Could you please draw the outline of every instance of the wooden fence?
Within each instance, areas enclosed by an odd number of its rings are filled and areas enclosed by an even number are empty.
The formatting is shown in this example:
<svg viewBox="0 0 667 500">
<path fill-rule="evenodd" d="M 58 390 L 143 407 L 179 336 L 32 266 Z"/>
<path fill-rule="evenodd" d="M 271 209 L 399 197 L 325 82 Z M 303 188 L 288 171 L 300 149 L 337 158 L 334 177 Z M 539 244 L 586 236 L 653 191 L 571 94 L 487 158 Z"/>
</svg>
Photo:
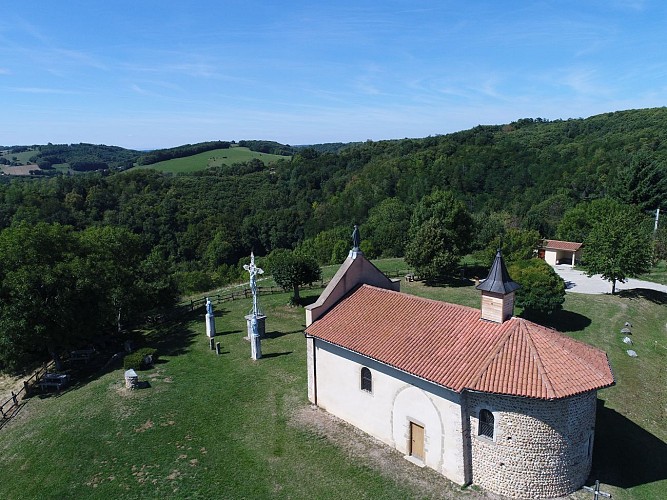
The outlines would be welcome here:
<svg viewBox="0 0 667 500">
<path fill-rule="evenodd" d="M 190 300 L 189 306 L 190 312 L 205 306 L 206 300 L 207 297 L 215 304 L 242 299 L 248 299 L 252 297 L 252 293 L 250 287 L 237 290 L 231 290 L 215 294 L 211 294 L 206 297 Z M 276 286 L 267 287 L 257 286 L 258 296 L 267 295 L 271 295 L 285 292 L 284 288 Z M 325 282 L 320 282 L 300 287 L 301 290 L 319 288 L 323 288 L 328 284 Z"/>
<path fill-rule="evenodd" d="M 53 367 L 54 363 L 52 360 L 39 368 L 27 379 L 23 381 L 23 386 L 17 393 L 11 392 L 11 397 L 0 404 L 0 414 L 3 420 L 12 418 L 19 409 L 19 400 L 29 396 L 38 383 L 40 379 L 49 369 Z"/>
<path fill-rule="evenodd" d="M 250 287 L 244 287 L 243 289 L 231 290 L 220 293 L 207 295 L 213 304 L 243 299 L 248 299 L 252 297 L 252 293 Z M 286 292 L 283 288 L 277 286 L 267 287 L 257 286 L 259 296 Z M 189 303 L 189 310 L 192 311 L 205 306 L 207 296 L 196 299 L 191 299 Z M 327 286 L 329 282 L 321 281 L 300 287 L 301 290 L 305 290 L 323 288 Z M 395 277 L 411 275 L 413 271 L 407 270 L 384 272 L 387 277 Z M 187 306 L 187 303 L 183 303 L 182 306 Z"/>
</svg>

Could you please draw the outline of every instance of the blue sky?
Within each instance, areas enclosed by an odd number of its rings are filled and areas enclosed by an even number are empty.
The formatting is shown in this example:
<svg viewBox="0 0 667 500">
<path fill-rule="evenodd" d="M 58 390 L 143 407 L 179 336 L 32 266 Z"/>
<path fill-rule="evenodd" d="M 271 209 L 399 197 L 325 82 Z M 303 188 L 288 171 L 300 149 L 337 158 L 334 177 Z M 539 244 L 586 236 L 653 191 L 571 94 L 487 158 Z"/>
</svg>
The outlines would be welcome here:
<svg viewBox="0 0 667 500">
<path fill-rule="evenodd" d="M 559 118 L 584 117 L 610 111 L 667 105 L 667 2 L 634 0 L 576 1 L 363 1 L 162 1 L 35 0 L 20 2 L 4 0 L 0 17 L 0 141 L 1 145 L 90 142 L 142 149 L 174 146 L 210 140 L 268 139 L 290 144 L 376 140 L 443 134 L 483 124 L 500 124 L 526 117 Z"/>
</svg>

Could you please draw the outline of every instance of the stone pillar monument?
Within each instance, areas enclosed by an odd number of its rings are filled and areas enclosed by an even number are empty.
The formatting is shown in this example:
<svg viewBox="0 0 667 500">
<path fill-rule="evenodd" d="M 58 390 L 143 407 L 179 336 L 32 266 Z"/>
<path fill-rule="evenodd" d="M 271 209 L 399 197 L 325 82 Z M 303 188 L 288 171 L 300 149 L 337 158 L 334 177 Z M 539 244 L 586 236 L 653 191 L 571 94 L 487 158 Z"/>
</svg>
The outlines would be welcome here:
<svg viewBox="0 0 667 500">
<path fill-rule="evenodd" d="M 251 342 L 251 353 L 252 359 L 257 359 L 261 358 L 261 352 L 260 339 L 264 337 L 265 333 L 265 322 L 266 316 L 261 311 L 259 305 L 256 278 L 257 274 L 263 274 L 263 270 L 255 265 L 254 258 L 254 253 L 251 252 L 251 261 L 249 265 L 243 265 L 244 269 L 250 273 L 250 284 L 253 300 L 253 306 L 250 314 L 245 316 L 247 323 L 247 328 L 248 336 L 245 338 Z"/>
<path fill-rule="evenodd" d="M 206 325 L 206 333 L 207 337 L 211 338 L 215 337 L 216 333 L 215 326 L 215 317 L 213 311 L 213 307 L 211 301 L 207 296 L 206 301 L 206 312 L 205 319 Z"/>
<path fill-rule="evenodd" d="M 260 359 L 262 356 L 261 351 L 261 347 L 260 336 L 258 330 L 258 321 L 256 317 L 252 316 L 250 321 L 251 325 L 250 341 L 251 345 L 251 358 L 254 360 Z"/>
</svg>

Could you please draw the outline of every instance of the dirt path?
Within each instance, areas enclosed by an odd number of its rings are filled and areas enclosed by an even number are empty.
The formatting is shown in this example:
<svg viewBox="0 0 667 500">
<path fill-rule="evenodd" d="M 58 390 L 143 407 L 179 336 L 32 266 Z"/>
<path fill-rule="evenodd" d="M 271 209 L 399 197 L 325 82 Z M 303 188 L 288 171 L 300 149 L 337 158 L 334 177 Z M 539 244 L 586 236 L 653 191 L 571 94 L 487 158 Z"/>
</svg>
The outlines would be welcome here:
<svg viewBox="0 0 667 500">
<path fill-rule="evenodd" d="M 8 375 L 0 374 L 0 405 L 5 401 L 11 397 L 12 390 L 15 394 L 23 387 L 23 380 L 28 377 L 13 377 Z"/>
</svg>

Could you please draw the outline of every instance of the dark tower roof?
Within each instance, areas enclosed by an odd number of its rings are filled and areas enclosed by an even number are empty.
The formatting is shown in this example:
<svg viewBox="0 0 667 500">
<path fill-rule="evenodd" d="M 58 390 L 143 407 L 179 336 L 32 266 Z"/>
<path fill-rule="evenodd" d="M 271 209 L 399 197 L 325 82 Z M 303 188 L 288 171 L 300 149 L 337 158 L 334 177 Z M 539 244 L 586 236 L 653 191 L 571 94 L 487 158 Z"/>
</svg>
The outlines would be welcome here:
<svg viewBox="0 0 667 500">
<path fill-rule="evenodd" d="M 520 288 L 519 284 L 513 281 L 509 275 L 499 248 L 486 280 L 484 281 L 476 287 L 479 290 L 503 294 L 507 294 Z"/>
</svg>

